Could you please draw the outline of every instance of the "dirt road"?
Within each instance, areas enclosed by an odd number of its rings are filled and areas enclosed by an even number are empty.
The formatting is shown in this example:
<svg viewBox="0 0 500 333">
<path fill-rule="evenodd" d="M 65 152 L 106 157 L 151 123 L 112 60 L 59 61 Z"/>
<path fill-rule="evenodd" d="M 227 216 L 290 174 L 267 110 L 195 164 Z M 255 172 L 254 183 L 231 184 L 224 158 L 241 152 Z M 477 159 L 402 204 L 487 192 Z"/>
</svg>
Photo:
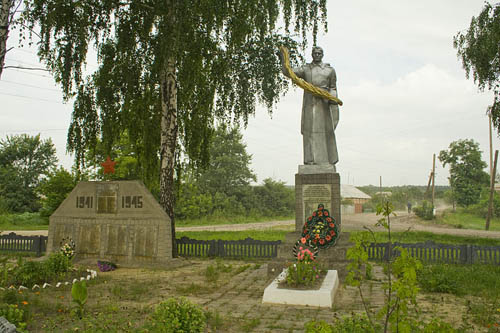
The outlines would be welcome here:
<svg viewBox="0 0 500 333">
<path fill-rule="evenodd" d="M 391 226 L 393 231 L 405 231 L 409 229 L 415 231 L 422 231 L 431 232 L 437 234 L 444 234 L 490 238 L 500 238 L 500 231 L 473 230 L 469 229 L 458 229 L 450 226 L 433 224 L 432 222 L 424 222 L 414 216 L 414 214 L 409 215 L 406 211 L 398 211 L 395 217 L 391 217 Z M 215 225 L 209 226 L 177 227 L 176 230 L 180 232 L 185 231 L 230 231 L 253 230 L 259 230 L 271 228 L 292 228 L 295 224 L 295 220 L 288 220 L 286 221 L 274 221 L 262 223 L 234 224 Z M 364 213 L 362 214 L 356 214 L 344 215 L 342 218 L 342 231 L 350 231 L 363 230 L 365 226 L 370 228 L 374 231 L 382 231 L 384 227 L 374 227 L 380 217 L 373 213 Z M 16 234 L 27 235 L 48 235 L 48 230 L 37 230 L 33 231 L 14 231 Z M 13 231 L 3 231 L 2 234 L 7 234 Z"/>
</svg>

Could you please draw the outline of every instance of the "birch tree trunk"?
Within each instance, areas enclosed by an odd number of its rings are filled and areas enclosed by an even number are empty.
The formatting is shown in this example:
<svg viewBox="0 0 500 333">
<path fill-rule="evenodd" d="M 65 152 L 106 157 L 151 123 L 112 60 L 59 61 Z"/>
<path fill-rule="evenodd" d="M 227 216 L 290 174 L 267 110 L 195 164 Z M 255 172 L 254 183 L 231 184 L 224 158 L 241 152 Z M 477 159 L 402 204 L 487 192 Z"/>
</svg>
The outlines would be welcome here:
<svg viewBox="0 0 500 333">
<path fill-rule="evenodd" d="M 1 0 L 0 15 L 0 79 L 2 74 L 4 65 L 5 57 L 7 50 L 7 41 L 9 32 L 10 16 L 11 8 L 13 7 L 15 0 Z"/>
<path fill-rule="evenodd" d="M 172 230 L 172 256 L 177 257 L 175 239 L 174 206 L 175 201 L 174 194 L 174 172 L 175 154 L 178 128 L 177 117 L 177 79 L 174 59 L 169 59 L 167 64 L 160 74 L 161 88 L 162 115 L 161 126 L 161 146 L 160 150 L 161 154 L 160 185 L 160 203 L 163 208 L 171 220 Z"/>
</svg>

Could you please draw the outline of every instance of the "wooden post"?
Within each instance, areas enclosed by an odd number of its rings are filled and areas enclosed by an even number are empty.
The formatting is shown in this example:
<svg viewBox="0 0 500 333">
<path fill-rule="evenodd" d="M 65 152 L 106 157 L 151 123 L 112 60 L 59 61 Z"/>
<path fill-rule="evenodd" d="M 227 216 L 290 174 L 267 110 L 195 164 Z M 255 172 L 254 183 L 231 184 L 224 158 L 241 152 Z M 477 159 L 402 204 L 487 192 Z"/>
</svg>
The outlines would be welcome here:
<svg viewBox="0 0 500 333">
<path fill-rule="evenodd" d="M 489 125 L 489 136 L 490 154 L 490 185 L 492 184 L 494 180 L 493 165 L 493 156 L 492 137 L 492 121 L 491 112 L 488 113 Z"/>
<path fill-rule="evenodd" d="M 429 192 L 432 179 L 432 170 L 431 173 L 430 173 L 428 182 L 426 190 L 424 196 L 425 199 L 428 199 Z"/>
<path fill-rule="evenodd" d="M 432 201 L 431 199 L 433 209 L 434 209 L 434 205 L 435 189 L 435 157 L 436 157 L 434 153 L 433 155 L 433 161 L 432 178 Z"/>
<path fill-rule="evenodd" d="M 485 230 L 489 230 L 489 226 L 492 213 L 494 189 L 495 181 L 494 177 L 492 177 L 492 181 L 491 183 L 489 201 L 488 210 L 488 214 L 487 216 Z M 498 155 L 498 150 L 496 150 L 495 153 L 494 163 L 493 170 L 493 174 L 496 174 L 497 163 Z"/>
</svg>

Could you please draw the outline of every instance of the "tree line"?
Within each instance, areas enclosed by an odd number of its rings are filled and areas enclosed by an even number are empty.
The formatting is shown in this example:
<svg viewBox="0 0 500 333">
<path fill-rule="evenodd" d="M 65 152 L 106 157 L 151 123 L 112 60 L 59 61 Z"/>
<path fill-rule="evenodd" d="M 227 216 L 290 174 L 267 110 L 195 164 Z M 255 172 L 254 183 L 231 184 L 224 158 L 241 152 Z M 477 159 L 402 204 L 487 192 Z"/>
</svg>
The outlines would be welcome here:
<svg viewBox="0 0 500 333">
<path fill-rule="evenodd" d="M 268 178 L 258 185 L 253 184 L 258 179 L 250 168 L 251 156 L 247 152 L 239 127 L 230 128 L 222 125 L 214 131 L 210 149 L 210 163 L 205 166 L 200 166 L 186 158 L 182 161 L 175 175 L 176 211 L 175 219 L 190 220 L 202 218 L 228 218 L 242 216 L 254 218 L 265 217 L 292 216 L 294 209 L 294 191 L 282 182 Z M 91 162 L 87 168 L 68 170 L 57 166 L 56 152 L 51 139 L 41 140 L 40 135 L 34 136 L 23 134 L 0 140 L 0 213 L 9 213 L 38 212 L 45 217 L 50 216 L 80 180 L 143 180 L 155 197 L 159 198 L 158 176 L 150 180 L 142 173 L 135 155 L 129 149 L 130 145 L 125 135 L 111 151 L 111 158 L 117 162 L 114 174 L 104 175 L 99 165 L 108 156 L 99 141 L 94 152 L 88 152 L 86 158 Z"/>
</svg>

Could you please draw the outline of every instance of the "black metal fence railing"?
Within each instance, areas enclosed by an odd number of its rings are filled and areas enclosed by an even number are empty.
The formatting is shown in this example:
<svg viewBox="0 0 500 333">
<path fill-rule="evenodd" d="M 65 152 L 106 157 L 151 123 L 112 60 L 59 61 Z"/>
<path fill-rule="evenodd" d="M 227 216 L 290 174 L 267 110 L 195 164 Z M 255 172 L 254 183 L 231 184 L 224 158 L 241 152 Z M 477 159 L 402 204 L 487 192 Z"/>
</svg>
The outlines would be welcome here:
<svg viewBox="0 0 500 333">
<path fill-rule="evenodd" d="M 181 256 L 192 256 L 211 257 L 215 256 L 220 257 L 238 257 L 261 258 L 273 258 L 277 256 L 278 248 L 282 241 L 267 241 L 255 240 L 251 238 L 247 238 L 244 240 L 229 241 L 225 240 L 197 240 L 184 237 L 176 239 L 177 253 Z"/>
<path fill-rule="evenodd" d="M 476 263 L 500 265 L 500 246 L 455 245 L 441 244 L 430 241 L 423 243 L 393 243 L 390 251 L 388 243 L 372 243 L 367 249 L 370 260 L 388 260 L 389 256 L 393 259 L 399 255 L 398 246 L 406 249 L 410 255 L 426 263 L 476 264 Z M 228 241 L 224 240 L 199 240 L 183 237 L 176 240 L 177 252 L 179 256 L 208 257 L 228 257 L 237 258 L 241 257 L 252 258 L 276 258 L 281 241 L 263 241 L 250 238 L 243 240 Z M 46 252 L 48 236 L 23 236 L 12 233 L 5 235 L 0 235 L 0 251 L 11 252 L 33 252 L 38 256 Z"/>
<path fill-rule="evenodd" d="M 399 246 L 406 249 L 410 256 L 417 258 L 423 262 L 430 263 L 443 263 L 470 264 L 481 263 L 485 264 L 500 265 L 500 246 L 455 245 L 440 244 L 431 241 L 423 243 L 414 243 L 410 244 L 404 243 L 393 243 L 391 252 L 389 249 L 389 243 L 380 243 L 376 244 L 372 243 L 368 248 L 369 260 L 388 260 L 390 251 L 391 253 L 390 258 L 398 257 L 399 252 L 395 247 Z"/>
<path fill-rule="evenodd" d="M 41 256 L 46 250 L 48 237 L 39 235 L 35 236 L 26 236 L 18 235 L 14 233 L 10 233 L 6 235 L 0 235 L 0 251 L 13 252 L 34 252 L 37 256 Z"/>
</svg>

